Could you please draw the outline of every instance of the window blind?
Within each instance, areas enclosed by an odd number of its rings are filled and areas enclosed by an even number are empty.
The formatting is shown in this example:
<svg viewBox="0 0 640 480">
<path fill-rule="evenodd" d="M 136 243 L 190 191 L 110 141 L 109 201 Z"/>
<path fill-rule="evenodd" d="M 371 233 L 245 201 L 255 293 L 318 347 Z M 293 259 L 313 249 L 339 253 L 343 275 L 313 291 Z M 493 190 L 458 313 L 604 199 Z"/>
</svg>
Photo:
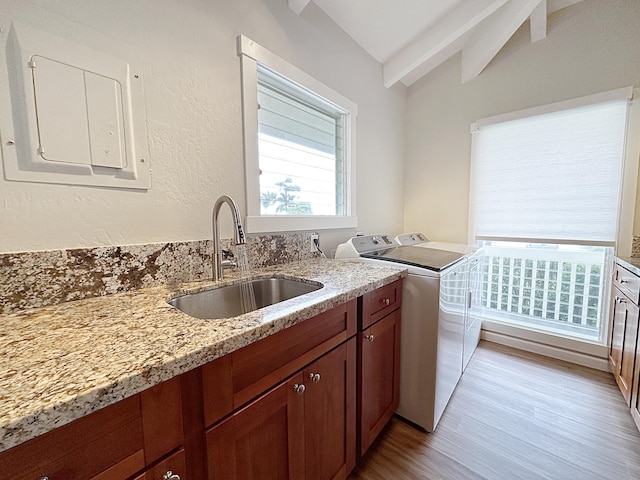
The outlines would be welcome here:
<svg viewBox="0 0 640 480">
<path fill-rule="evenodd" d="M 261 195 L 272 195 L 279 207 L 270 208 L 273 214 L 344 215 L 344 177 L 343 148 L 344 142 L 343 113 L 330 103 L 266 69 L 259 68 L 257 93 L 259 106 L 258 115 L 260 182 Z M 269 213 L 268 208 L 263 200 L 263 213 Z M 296 201 L 287 201 L 287 194 Z"/>
<path fill-rule="evenodd" d="M 471 221 L 476 240 L 515 240 L 560 243 L 615 245 L 627 116 L 627 98 L 614 100 L 483 126 L 472 134 Z"/>
</svg>

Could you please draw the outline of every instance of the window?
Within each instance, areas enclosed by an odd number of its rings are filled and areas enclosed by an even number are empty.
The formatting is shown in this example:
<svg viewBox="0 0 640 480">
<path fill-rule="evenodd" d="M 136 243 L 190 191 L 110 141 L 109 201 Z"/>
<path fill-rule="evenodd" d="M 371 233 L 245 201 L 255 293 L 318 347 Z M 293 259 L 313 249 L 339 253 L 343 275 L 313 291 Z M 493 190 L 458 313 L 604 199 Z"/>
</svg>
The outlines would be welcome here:
<svg viewBox="0 0 640 480">
<path fill-rule="evenodd" d="M 252 232 L 285 231 L 330 228 L 349 228 L 357 226 L 353 201 L 355 165 L 353 152 L 356 105 L 306 74 L 245 37 L 241 36 L 238 41 L 242 64 L 243 90 L 243 109 L 247 203 L 247 231 Z"/>
<path fill-rule="evenodd" d="M 628 102 L 632 92 L 629 88 L 551 106 L 483 120 L 472 127 L 472 181 L 470 229 L 483 244 L 485 257 L 482 299 L 485 315 L 492 319 L 582 339 L 603 342 L 607 316 L 609 289 L 608 278 L 617 237 L 626 131 Z"/>
</svg>

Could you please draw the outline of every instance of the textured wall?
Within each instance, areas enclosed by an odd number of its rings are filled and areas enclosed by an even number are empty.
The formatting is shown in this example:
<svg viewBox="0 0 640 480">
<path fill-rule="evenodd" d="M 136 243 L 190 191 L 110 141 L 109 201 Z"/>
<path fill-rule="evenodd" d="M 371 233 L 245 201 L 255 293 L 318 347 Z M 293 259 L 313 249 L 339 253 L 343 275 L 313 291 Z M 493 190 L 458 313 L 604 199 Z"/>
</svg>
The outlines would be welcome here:
<svg viewBox="0 0 640 480">
<path fill-rule="evenodd" d="M 531 44 L 528 22 L 524 25 L 478 77 L 463 85 L 460 80 L 460 56 L 454 57 L 409 89 L 407 107 L 407 151 L 405 167 L 405 231 L 422 230 L 433 240 L 467 242 L 471 137 L 469 131 L 471 123 L 481 118 L 640 83 L 640 2 L 636 0 L 585 0 L 549 16 L 547 39 Z"/>
<path fill-rule="evenodd" d="M 236 36 L 242 33 L 302 69 L 358 104 L 357 150 L 358 160 L 356 201 L 361 230 L 400 232 L 402 224 L 402 185 L 403 125 L 406 91 L 402 86 L 388 91 L 382 84 L 381 67 L 312 3 L 297 17 L 283 0 L 204 1 L 200 0 L 0 0 L 0 18 L 5 26 L 10 18 L 68 40 L 131 62 L 140 70 L 144 84 L 153 187 L 147 192 L 0 181 L 0 252 L 10 252 L 203 240 L 211 235 L 211 208 L 216 198 L 225 193 L 235 198 L 243 212 L 245 204 L 239 61 L 236 52 Z M 321 242 L 328 252 L 353 231 L 321 232 Z M 221 217 L 222 237 L 231 236 L 230 223 Z"/>
</svg>

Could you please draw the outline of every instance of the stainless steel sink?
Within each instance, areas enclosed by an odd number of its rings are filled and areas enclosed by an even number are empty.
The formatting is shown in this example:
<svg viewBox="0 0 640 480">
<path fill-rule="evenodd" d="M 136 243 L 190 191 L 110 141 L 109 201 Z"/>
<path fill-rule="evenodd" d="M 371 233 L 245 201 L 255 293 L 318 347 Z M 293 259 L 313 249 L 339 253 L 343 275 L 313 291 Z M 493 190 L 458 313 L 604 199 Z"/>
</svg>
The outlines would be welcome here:
<svg viewBox="0 0 640 480">
<path fill-rule="evenodd" d="M 322 284 L 313 284 L 294 279 L 269 277 L 253 279 L 245 282 L 217 287 L 195 293 L 182 295 L 171 299 L 168 303 L 190 316 L 203 319 L 210 319 L 229 318 L 293 298 L 322 288 Z M 255 299 L 255 303 L 250 301 L 251 293 Z"/>
</svg>

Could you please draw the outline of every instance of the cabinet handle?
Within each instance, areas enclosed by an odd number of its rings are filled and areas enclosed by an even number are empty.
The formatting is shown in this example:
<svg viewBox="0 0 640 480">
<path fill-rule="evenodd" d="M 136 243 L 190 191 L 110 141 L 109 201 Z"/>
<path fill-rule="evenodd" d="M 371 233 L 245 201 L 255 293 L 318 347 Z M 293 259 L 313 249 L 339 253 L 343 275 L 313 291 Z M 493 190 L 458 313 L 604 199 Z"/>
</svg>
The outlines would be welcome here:
<svg viewBox="0 0 640 480">
<path fill-rule="evenodd" d="M 390 304 L 391 303 L 389 298 L 384 298 L 386 299 L 381 299 L 381 304 L 382 302 L 385 306 L 389 306 Z"/>
<path fill-rule="evenodd" d="M 621 284 L 624 283 L 629 283 L 629 280 L 624 279 L 620 279 L 619 281 Z"/>
<path fill-rule="evenodd" d="M 366 335 L 365 337 L 369 342 L 373 342 L 375 337 L 374 336 L 373 334 L 369 334 L 371 335 Z"/>
<path fill-rule="evenodd" d="M 304 384 L 295 384 L 293 388 L 294 388 L 294 391 L 300 395 L 301 395 L 305 392 L 306 388 Z"/>
<path fill-rule="evenodd" d="M 320 381 L 321 377 L 319 373 L 310 373 L 309 376 L 309 378 L 312 382 L 317 383 Z"/>
<path fill-rule="evenodd" d="M 49 480 L 49 477 L 47 476 L 43 476 L 42 478 L 41 476 L 39 480 Z"/>
<path fill-rule="evenodd" d="M 181 480 L 179 475 L 177 474 L 175 474 L 170 470 L 166 472 L 162 478 L 164 479 L 162 480 Z"/>
</svg>

